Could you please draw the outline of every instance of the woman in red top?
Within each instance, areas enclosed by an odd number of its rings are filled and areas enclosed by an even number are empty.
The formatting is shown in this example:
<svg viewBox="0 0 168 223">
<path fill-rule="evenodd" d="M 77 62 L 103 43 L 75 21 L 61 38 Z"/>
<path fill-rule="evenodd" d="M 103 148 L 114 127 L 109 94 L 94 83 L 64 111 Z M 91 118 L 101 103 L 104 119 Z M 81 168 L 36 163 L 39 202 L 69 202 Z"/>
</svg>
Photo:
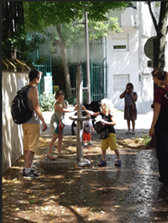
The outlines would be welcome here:
<svg viewBox="0 0 168 223">
<path fill-rule="evenodd" d="M 149 131 L 149 135 L 151 136 L 156 135 L 156 152 L 159 163 L 159 175 L 160 173 L 159 181 L 168 183 L 168 126 L 165 121 L 167 117 L 166 117 L 168 110 L 168 100 L 165 96 L 168 91 L 168 88 L 165 81 L 167 77 L 167 73 L 160 69 L 156 68 L 152 73 L 154 83 L 158 85 L 158 87 L 155 91 L 154 96 L 154 112 L 153 119 L 151 127 Z"/>
</svg>

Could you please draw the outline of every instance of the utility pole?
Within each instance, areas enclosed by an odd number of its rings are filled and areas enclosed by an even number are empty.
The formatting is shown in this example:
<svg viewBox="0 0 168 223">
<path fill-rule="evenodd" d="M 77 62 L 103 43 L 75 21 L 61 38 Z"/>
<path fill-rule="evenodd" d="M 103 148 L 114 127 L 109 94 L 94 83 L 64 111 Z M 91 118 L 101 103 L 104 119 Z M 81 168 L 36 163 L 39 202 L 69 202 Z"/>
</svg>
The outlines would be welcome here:
<svg viewBox="0 0 168 223">
<path fill-rule="evenodd" d="M 88 12 L 85 11 L 84 16 L 85 14 L 85 21 L 81 23 L 76 23 L 74 20 L 73 25 L 77 25 L 81 24 L 85 26 L 85 50 L 86 66 L 86 76 L 87 92 L 87 103 L 90 104 L 91 102 L 90 84 L 90 69 L 89 54 L 89 42 L 88 27 Z"/>
</svg>

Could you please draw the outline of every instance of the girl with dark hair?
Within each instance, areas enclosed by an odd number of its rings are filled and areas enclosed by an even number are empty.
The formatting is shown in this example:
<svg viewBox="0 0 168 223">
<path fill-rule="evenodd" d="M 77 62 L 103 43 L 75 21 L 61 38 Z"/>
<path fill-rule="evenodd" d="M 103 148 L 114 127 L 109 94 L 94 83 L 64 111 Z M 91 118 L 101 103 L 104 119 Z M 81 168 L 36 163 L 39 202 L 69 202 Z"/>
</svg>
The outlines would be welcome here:
<svg viewBox="0 0 168 223">
<path fill-rule="evenodd" d="M 126 134 L 130 134 L 131 133 L 130 130 L 130 121 L 132 121 L 132 134 L 135 134 L 135 121 L 137 118 L 137 111 L 135 102 L 137 101 L 137 93 L 132 91 L 134 88 L 132 83 L 128 83 L 126 86 L 126 88 L 124 92 L 120 95 L 120 99 L 124 98 L 125 103 L 124 110 L 124 119 L 127 120 L 128 132 L 127 130 Z"/>
<path fill-rule="evenodd" d="M 166 123 L 168 108 L 168 86 L 165 86 L 167 82 L 167 72 L 157 68 L 153 70 L 152 74 L 154 82 L 154 83 L 158 85 L 158 88 L 155 90 L 154 95 L 154 113 L 152 122 L 151 127 L 149 131 L 149 136 L 153 136 L 155 132 L 156 139 L 156 152 L 158 160 L 159 168 L 159 175 L 160 173 L 159 181 L 168 183 L 168 124 Z"/>
<path fill-rule="evenodd" d="M 68 107 L 68 102 L 65 100 L 64 99 L 65 94 L 64 93 L 62 90 L 58 90 L 55 96 L 56 102 L 54 106 L 54 111 L 55 111 L 51 118 L 50 125 L 50 129 L 52 136 L 52 138 L 49 144 L 49 148 L 47 152 L 47 157 L 51 159 L 51 160 L 55 160 L 56 159 L 52 154 L 52 150 L 55 142 L 58 138 L 58 158 L 68 158 L 62 154 L 61 153 L 62 144 L 63 134 L 63 129 L 65 125 L 64 125 L 63 121 L 64 117 L 64 113 L 76 111 L 78 106 L 76 105 L 75 107 L 69 108 Z"/>
</svg>

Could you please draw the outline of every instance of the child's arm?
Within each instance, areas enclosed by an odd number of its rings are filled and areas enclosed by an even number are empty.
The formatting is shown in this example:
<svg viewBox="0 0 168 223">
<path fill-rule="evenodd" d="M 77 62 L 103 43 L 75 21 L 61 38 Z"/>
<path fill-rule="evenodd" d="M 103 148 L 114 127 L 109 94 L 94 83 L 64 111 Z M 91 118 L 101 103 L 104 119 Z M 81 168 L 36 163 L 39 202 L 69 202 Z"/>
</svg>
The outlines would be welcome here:
<svg viewBox="0 0 168 223">
<path fill-rule="evenodd" d="M 91 128 L 93 133 L 94 133 L 94 129 L 92 125 Z"/>
<path fill-rule="evenodd" d="M 82 106 L 82 109 L 86 112 L 92 116 L 96 116 L 100 115 L 100 112 L 94 112 L 86 109 L 85 106 Z"/>
<path fill-rule="evenodd" d="M 111 122 L 106 121 L 102 119 L 101 122 L 107 125 L 111 125 L 112 126 L 116 125 L 116 123 L 113 116 L 111 116 Z"/>
<path fill-rule="evenodd" d="M 73 112 L 77 110 L 78 106 L 79 105 L 75 105 L 75 107 L 67 108 L 63 108 L 57 104 L 55 102 L 54 109 L 55 107 L 55 111 L 61 111 L 65 113 L 68 112 Z"/>
</svg>

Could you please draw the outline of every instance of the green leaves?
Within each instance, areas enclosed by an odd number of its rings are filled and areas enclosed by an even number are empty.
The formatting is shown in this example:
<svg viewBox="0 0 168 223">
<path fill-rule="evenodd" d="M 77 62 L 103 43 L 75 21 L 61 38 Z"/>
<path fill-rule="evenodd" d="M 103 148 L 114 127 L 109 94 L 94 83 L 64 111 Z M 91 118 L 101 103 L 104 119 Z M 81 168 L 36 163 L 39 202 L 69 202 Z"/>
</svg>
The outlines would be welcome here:
<svg viewBox="0 0 168 223">
<path fill-rule="evenodd" d="M 116 33 L 123 32 L 119 25 L 117 17 L 115 18 L 116 17 L 112 17 L 110 18 L 109 19 L 109 20 L 105 22 L 101 21 L 96 22 L 92 21 L 89 21 L 88 26 L 89 24 L 89 34 L 90 40 L 94 40 L 92 39 L 98 40 L 102 39 L 104 37 L 108 36 L 113 33 Z"/>
<path fill-rule="evenodd" d="M 55 95 L 54 94 L 50 94 L 48 97 L 44 94 L 41 94 L 40 97 L 41 107 L 42 111 L 48 111 L 54 108 L 55 99 Z"/>
<path fill-rule="evenodd" d="M 53 1 L 43 1 L 33 2 L 29 1 L 31 2 L 23 2 L 24 8 L 26 25 L 29 30 L 32 30 L 39 31 L 47 27 L 52 26 L 50 25 L 56 26 L 59 24 L 69 23 L 70 24 L 74 19 L 78 19 L 78 20 L 82 19 L 85 10 L 86 11 L 88 12 L 88 17 L 90 20 L 97 21 L 103 21 L 107 20 L 106 13 L 110 11 L 108 10 L 115 9 L 122 9 L 126 7 L 130 3 L 128 2 L 116 2 L 108 1 L 110 2 L 103 1 L 99 2 L 95 1 L 75 1 L 71 2 Z"/>
</svg>

